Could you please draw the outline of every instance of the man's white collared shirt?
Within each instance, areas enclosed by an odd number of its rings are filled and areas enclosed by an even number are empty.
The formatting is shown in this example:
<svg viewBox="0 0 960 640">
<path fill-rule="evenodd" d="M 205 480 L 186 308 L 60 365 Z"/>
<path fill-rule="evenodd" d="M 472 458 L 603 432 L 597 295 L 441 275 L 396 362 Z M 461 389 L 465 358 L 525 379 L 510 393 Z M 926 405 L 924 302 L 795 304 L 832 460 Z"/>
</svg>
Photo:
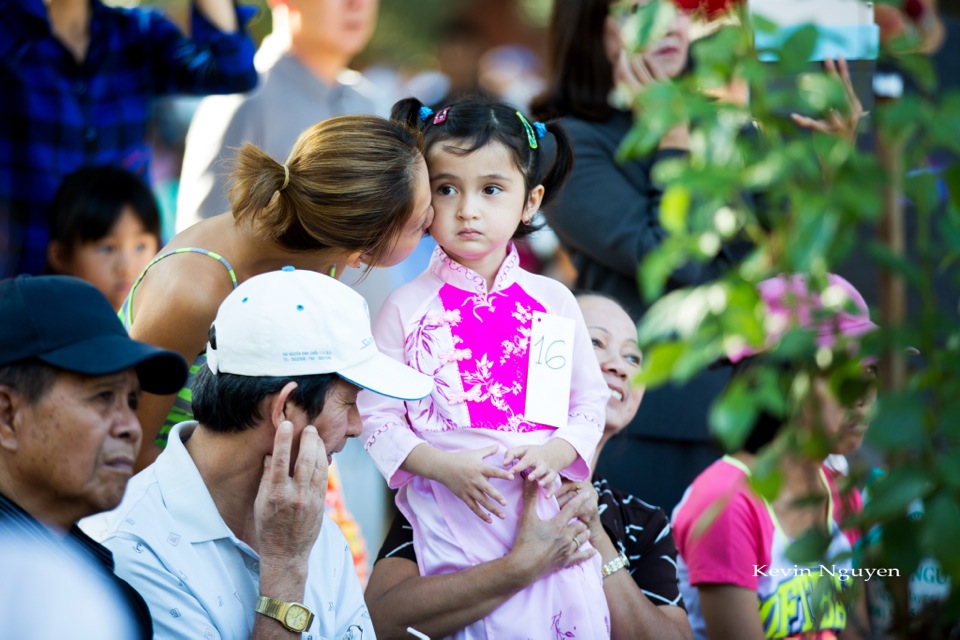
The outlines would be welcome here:
<svg viewBox="0 0 960 640">
<path fill-rule="evenodd" d="M 167 446 L 156 462 L 131 479 L 120 506 L 108 515 L 106 531 L 92 533 L 115 554 L 116 574 L 133 585 L 149 605 L 156 639 L 247 639 L 252 631 L 255 615 L 254 606 L 259 594 L 259 555 L 231 532 L 220 515 L 201 476 L 183 444 L 196 427 L 196 422 L 184 422 L 173 427 Z M 335 523 L 326 518 L 310 555 L 304 602 L 316 617 L 302 638 L 312 640 L 374 639 L 374 632 L 346 540 Z"/>
</svg>

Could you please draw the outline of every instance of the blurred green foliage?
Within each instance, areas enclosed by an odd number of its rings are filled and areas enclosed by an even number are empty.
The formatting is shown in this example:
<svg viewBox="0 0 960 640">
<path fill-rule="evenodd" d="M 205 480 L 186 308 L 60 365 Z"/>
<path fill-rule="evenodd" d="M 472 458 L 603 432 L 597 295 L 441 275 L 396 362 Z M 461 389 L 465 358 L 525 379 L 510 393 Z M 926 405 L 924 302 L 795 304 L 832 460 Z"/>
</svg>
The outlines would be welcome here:
<svg viewBox="0 0 960 640">
<path fill-rule="evenodd" d="M 899 276 L 920 303 L 901 324 L 886 323 L 862 345 L 862 353 L 899 357 L 905 345 L 917 346 L 923 357 L 899 388 L 881 391 L 865 441 L 882 456 L 883 477 L 872 486 L 866 511 L 851 524 L 883 533 L 864 547 L 861 561 L 875 567 L 897 567 L 908 577 L 921 558 L 935 558 L 955 588 L 944 610 L 907 622 L 905 598 L 897 599 L 896 637 L 939 637 L 960 618 L 960 546 L 960 440 L 960 327 L 937 308 L 932 276 L 948 274 L 957 286 L 956 260 L 960 255 L 960 168 L 954 167 L 944 176 L 951 197 L 943 202 L 935 175 L 919 171 L 934 148 L 960 156 L 960 95 L 932 92 L 937 83 L 928 59 L 911 53 L 911 41 L 894 42 L 884 53 L 915 79 L 922 92 L 877 105 L 871 117 L 878 136 L 901 155 L 899 176 L 890 175 L 875 155 L 835 136 L 800 131 L 787 116 L 791 111 L 814 116 L 847 110 L 845 88 L 835 76 L 808 70 L 818 31 L 812 27 L 798 29 L 776 52 L 775 62 L 759 62 L 750 29 L 731 24 L 692 45 L 693 70 L 672 82 L 654 84 L 631 98 L 637 122 L 619 150 L 621 159 L 651 155 L 666 131 L 685 122 L 692 128 L 690 157 L 658 163 L 655 177 L 667 185 L 660 220 L 669 237 L 637 267 L 642 293 L 654 304 L 637 329 L 646 355 L 639 380 L 651 386 L 686 379 L 741 346 L 763 347 L 766 317 L 755 290 L 759 281 L 783 272 L 807 273 L 818 291 L 826 287 L 826 276 L 863 243 L 862 230 L 881 219 L 884 191 L 899 182 L 915 210 L 917 232 L 904 257 L 876 239 L 863 249 L 878 266 Z M 795 427 L 801 408 L 811 406 L 812 379 L 823 376 L 842 399 L 863 394 L 863 368 L 841 343 L 831 350 L 818 349 L 811 332 L 791 331 L 766 357 L 770 361 L 727 389 L 710 410 L 710 429 L 729 452 L 740 449 L 760 411 L 789 417 L 791 426 L 760 455 L 752 483 L 763 496 L 775 497 L 781 483 L 776 459 L 787 452 L 828 453 L 832 443 Z M 718 281 L 698 287 L 667 292 L 668 275 L 685 262 L 714 259 L 724 241 L 749 239 L 754 247 L 743 261 Z M 620 16 L 631 47 L 640 52 L 655 40 L 674 9 L 660 1 Z M 826 545 L 821 532 L 810 532 L 790 550 L 797 562 L 822 562 Z M 741 81 L 749 87 L 748 107 L 718 100 L 713 94 Z M 922 518 L 907 518 L 909 505 L 922 505 Z M 784 381 L 784 369 L 795 372 Z"/>
</svg>

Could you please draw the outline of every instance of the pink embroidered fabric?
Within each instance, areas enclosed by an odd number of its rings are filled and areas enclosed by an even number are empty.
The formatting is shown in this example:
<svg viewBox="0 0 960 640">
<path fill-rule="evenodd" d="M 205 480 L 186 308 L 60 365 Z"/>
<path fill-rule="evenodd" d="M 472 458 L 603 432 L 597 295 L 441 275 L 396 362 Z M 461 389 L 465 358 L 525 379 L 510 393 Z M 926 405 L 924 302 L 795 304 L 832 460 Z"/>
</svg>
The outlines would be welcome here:
<svg viewBox="0 0 960 640">
<path fill-rule="evenodd" d="M 515 249 L 510 251 L 489 292 L 483 277 L 451 260 L 438 247 L 426 272 L 389 296 L 373 327 L 379 349 L 434 378 L 435 390 L 427 399 L 407 403 L 362 391 L 358 402 L 364 424 L 363 443 L 392 487 L 398 488 L 397 505 L 413 526 L 415 548 L 422 575 L 448 573 L 504 556 L 512 547 L 523 506 L 522 479 L 490 481 L 507 498 L 506 519 L 486 524 L 442 484 L 406 473 L 399 466 L 414 447 L 425 442 L 446 451 L 463 451 L 498 445 L 498 451 L 485 461 L 500 466 L 505 450 L 516 446 L 541 444 L 554 437 L 564 438 L 578 452 L 578 459 L 562 473 L 576 481 L 589 477 L 589 464 L 600 436 L 609 391 L 600 374 L 583 318 L 571 293 L 559 283 L 521 270 Z M 608 613 L 601 580 L 599 558 L 548 576 L 511 598 L 494 613 L 454 636 L 465 639 L 502 637 L 555 638 L 600 638 L 609 636 Z M 524 417 L 530 327 L 534 310 L 575 319 L 574 363 L 570 397 L 556 399 L 569 405 L 568 424 L 561 428 L 531 422 Z M 551 518 L 560 511 L 555 499 L 546 499 L 541 491 L 536 510 L 540 518 Z"/>
</svg>

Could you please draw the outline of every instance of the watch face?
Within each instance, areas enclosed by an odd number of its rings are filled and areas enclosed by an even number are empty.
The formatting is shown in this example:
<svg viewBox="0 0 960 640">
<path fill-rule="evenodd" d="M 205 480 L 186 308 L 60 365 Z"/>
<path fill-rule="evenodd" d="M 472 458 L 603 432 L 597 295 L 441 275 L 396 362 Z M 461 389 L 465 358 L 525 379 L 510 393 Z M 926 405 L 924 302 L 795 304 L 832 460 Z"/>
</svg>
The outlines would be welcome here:
<svg viewBox="0 0 960 640">
<path fill-rule="evenodd" d="M 285 616 L 285 622 L 288 627 L 301 631 L 306 629 L 309 616 L 309 611 L 303 607 L 292 603 Z"/>
</svg>

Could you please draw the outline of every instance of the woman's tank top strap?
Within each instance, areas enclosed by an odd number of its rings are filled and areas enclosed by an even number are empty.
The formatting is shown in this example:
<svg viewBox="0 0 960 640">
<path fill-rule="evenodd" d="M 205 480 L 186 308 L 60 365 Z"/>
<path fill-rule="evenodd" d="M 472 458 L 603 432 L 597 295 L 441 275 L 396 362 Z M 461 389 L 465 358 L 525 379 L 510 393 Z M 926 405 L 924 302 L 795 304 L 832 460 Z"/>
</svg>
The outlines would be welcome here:
<svg viewBox="0 0 960 640">
<path fill-rule="evenodd" d="M 233 288 L 237 287 L 238 283 L 235 271 L 227 259 L 215 252 L 201 248 L 191 247 L 185 247 L 164 253 L 157 256 L 147 265 L 138 277 L 131 288 L 130 292 L 118 312 L 118 315 L 127 330 L 131 328 L 133 320 L 132 313 L 133 297 L 138 286 L 150 268 L 158 262 L 172 255 L 187 253 L 195 253 L 208 256 L 220 262 L 226 269 L 231 279 Z"/>
<path fill-rule="evenodd" d="M 155 440 L 156 444 L 161 447 L 165 447 L 169 432 L 177 423 L 192 419 L 192 382 L 200 368 L 206 364 L 206 354 L 199 354 L 189 369 L 188 377 L 183 387 L 178 394 L 170 411 Z M 134 293 L 148 270 L 159 261 L 173 255 L 187 253 L 196 253 L 208 256 L 220 262 L 226 269 L 231 279 L 233 288 L 237 287 L 238 283 L 235 271 L 228 261 L 222 256 L 215 252 L 195 247 L 187 247 L 174 250 L 157 256 L 146 266 L 133 285 L 130 292 L 118 312 L 120 318 L 125 327 L 129 331 L 132 325 L 132 306 Z"/>
</svg>

